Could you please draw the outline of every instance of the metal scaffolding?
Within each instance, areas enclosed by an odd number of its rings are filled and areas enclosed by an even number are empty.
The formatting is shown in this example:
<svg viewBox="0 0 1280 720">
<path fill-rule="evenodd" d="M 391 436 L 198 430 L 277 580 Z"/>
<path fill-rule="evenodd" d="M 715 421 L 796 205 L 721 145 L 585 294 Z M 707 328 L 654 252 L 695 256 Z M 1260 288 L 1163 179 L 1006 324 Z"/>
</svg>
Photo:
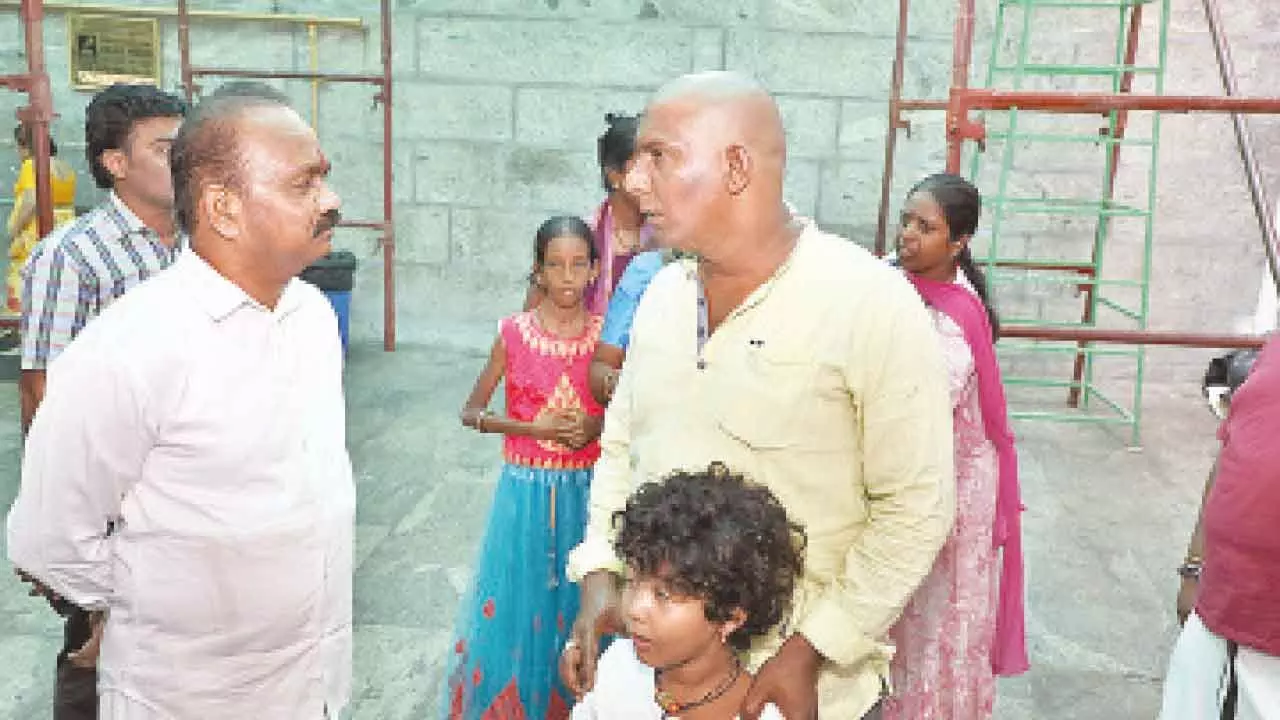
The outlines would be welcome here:
<svg viewBox="0 0 1280 720">
<path fill-rule="evenodd" d="M 190 57 L 190 21 L 193 14 L 188 7 L 188 0 L 177 0 L 177 19 L 182 85 L 189 101 L 198 91 L 197 78 L 211 76 L 233 78 L 306 80 L 312 81 L 312 105 L 313 119 L 318 117 L 318 88 L 320 83 L 350 83 L 371 85 L 378 88 L 374 98 L 381 107 L 383 118 L 382 160 L 383 192 L 383 215 L 381 220 L 343 220 L 340 227 L 369 229 L 378 232 L 383 264 L 383 344 L 386 351 L 394 351 L 396 322 L 394 261 L 395 255 L 395 237 L 393 215 L 392 104 L 392 41 L 390 0 L 380 0 L 381 74 L 328 73 L 319 71 L 315 21 L 305 22 L 308 28 L 312 70 L 304 72 L 271 70 L 252 70 L 192 65 Z"/>
<path fill-rule="evenodd" d="M 53 207 L 50 180 L 49 126 L 53 116 L 50 84 L 45 65 L 43 43 L 43 0 L 21 0 L 20 11 L 25 31 L 25 49 L 28 66 L 27 73 L 0 76 L 0 87 L 26 93 L 28 97 L 28 104 L 18 110 L 18 118 L 32 128 L 33 162 L 35 172 L 38 232 L 43 236 L 53 229 Z M 0 327 L 17 327 L 17 318 L 0 317 Z"/>
<path fill-rule="evenodd" d="M 1077 292 L 1084 301 L 1078 320 L 1047 317 L 1043 311 L 1024 318 L 1008 317 L 1006 325 L 1094 328 L 1106 319 L 1146 330 L 1150 311 L 1149 292 L 1161 114 L 1150 114 L 1149 127 L 1133 136 L 1129 110 L 1113 110 L 1105 114 L 1107 125 L 1099 130 L 1092 118 L 1047 132 L 1034 129 L 1034 115 L 1025 119 L 1015 107 L 992 119 L 1006 123 L 1000 131 L 987 133 L 988 152 L 973 154 L 970 175 L 978 178 L 982 158 L 999 150 L 998 178 L 990 198 L 989 240 L 983 260 L 993 286 L 1013 285 L 1016 292 L 1040 283 Z M 1127 0 L 1105 3 L 1062 0 L 1048 4 L 1022 0 L 1002 0 L 998 3 L 992 51 L 985 83 L 988 89 L 1002 83 L 1020 91 L 1028 84 L 1050 82 L 1126 95 L 1133 93 L 1135 80 L 1147 81 L 1156 95 L 1163 95 L 1170 0 Z M 1066 388 L 1068 410 L 1015 410 L 1011 414 L 1017 418 L 1128 425 L 1136 444 L 1141 415 L 1147 353 L 1141 344 L 1120 348 L 1098 346 L 1081 341 L 1075 347 L 1070 380 L 1065 382 L 1048 371 L 1030 375 L 1009 372 L 1004 379 L 1008 387 Z M 1095 193 L 1044 191 L 1034 198 L 1012 188 L 1018 179 L 1014 156 L 1037 145 L 1069 150 L 1073 157 L 1089 161 L 1102 180 Z M 1107 61 L 1054 63 L 1032 60 L 1035 30 L 1045 27 L 1078 27 L 1085 12 L 1099 13 L 1113 23 L 1113 42 Z M 1043 247 L 1011 252 L 1005 239 L 1006 222 L 1030 215 L 1066 222 L 1090 222 L 1094 228 L 1085 248 L 1059 241 L 1050 253 Z M 1138 227 L 1138 268 L 1126 276 L 1116 271 L 1106 259 L 1117 232 L 1116 223 Z M 1064 357 L 1061 344 L 1032 341 L 1001 343 L 1002 355 Z M 1132 166 L 1147 165 L 1136 172 L 1146 186 L 1134 197 L 1118 198 L 1117 179 L 1124 148 Z M 1131 380 L 1119 395 L 1095 380 L 1098 360 L 1122 365 Z M 1157 40 L 1153 62 L 1138 64 L 1138 52 L 1147 8 L 1154 8 Z M 1006 31 L 1012 30 L 1014 54 L 1010 60 L 1000 59 Z M 1055 23 L 1042 17 L 1051 12 Z M 1121 238 L 1122 245 L 1136 238 Z"/>
<path fill-rule="evenodd" d="M 390 0 L 380 0 L 380 74 L 320 73 L 316 29 L 323 26 L 363 30 L 363 20 L 352 18 L 330 18 L 308 15 L 198 10 L 190 10 L 187 0 L 177 0 L 176 8 L 139 7 L 86 3 L 46 3 L 41 0 L 22 0 L 18 2 L 25 30 L 28 71 L 22 74 L 0 76 L 0 87 L 27 92 L 31 102 L 19 112 L 20 118 L 34 126 L 34 163 L 36 172 L 39 232 L 43 236 L 52 230 L 52 197 L 49 183 L 48 126 L 53 114 L 49 79 L 46 71 L 43 44 L 43 19 L 46 10 L 151 17 L 172 17 L 177 19 L 182 86 L 189 101 L 197 92 L 196 78 L 211 76 L 247 78 L 309 80 L 312 84 L 312 121 L 318 117 L 319 87 L 324 83 L 356 83 L 376 86 L 375 102 L 381 105 L 383 117 L 382 187 L 383 191 L 382 218 L 377 220 L 343 220 L 341 227 L 368 229 L 379 233 L 379 245 L 383 258 L 383 346 L 386 351 L 394 351 L 396 335 L 392 153 L 392 41 Z M 307 26 L 312 68 L 305 72 L 291 72 L 191 66 L 189 28 L 193 18 L 226 22 L 260 22 Z M 0 318 L 0 326 L 17 324 L 14 318 Z M 16 0 L 0 0 L 0 7 L 13 7 Z"/>
<path fill-rule="evenodd" d="M 1001 258 L 993 248 L 986 261 L 996 271 L 1051 272 L 1074 274 L 1085 299 L 1081 321 L 1067 326 L 1030 322 L 1005 326 L 1002 338 L 1074 344 L 1046 349 L 1076 356 L 1072 378 L 1042 383 L 1068 389 L 1067 405 L 1073 407 L 1090 398 L 1091 363 L 1094 356 L 1125 354 L 1138 358 L 1139 368 L 1133 409 L 1116 408 L 1138 443 L 1141 397 L 1141 348 L 1148 345 L 1233 348 L 1260 346 L 1264 339 L 1254 336 L 1154 331 L 1146 329 L 1146 274 L 1131 283 L 1140 290 L 1141 306 L 1129 314 L 1139 327 L 1119 330 L 1097 327 L 1097 311 L 1107 300 L 1099 295 L 1101 246 L 1109 235 L 1112 218 L 1126 213 L 1114 200 L 1115 176 L 1132 111 L 1156 112 L 1152 125 L 1158 134 L 1159 113 L 1224 112 L 1234 113 L 1236 130 L 1269 263 L 1276 278 L 1277 237 L 1242 113 L 1280 113 L 1280 98 L 1238 98 L 1229 54 L 1214 0 L 1202 0 L 1213 36 L 1227 97 L 1163 95 L 1164 29 L 1160 29 L 1160 47 L 1155 68 L 1136 65 L 1137 36 L 1141 27 L 1143 7 L 1158 3 L 1167 12 L 1167 0 L 998 0 L 997 43 L 1005 9 L 1015 7 L 1023 10 L 1023 46 L 1031 13 L 1037 9 L 1106 8 L 1117 10 L 1121 19 L 1114 63 L 1092 67 L 1030 63 L 1023 53 L 1013 67 L 996 68 L 997 58 L 993 53 L 991 72 L 1005 71 L 1017 78 L 1032 75 L 1090 75 L 1104 77 L 1113 84 L 1109 92 L 1078 92 L 1023 90 L 1019 81 L 1010 89 L 968 87 L 975 26 L 975 0 L 958 0 L 953 49 L 952 85 L 947 101 L 903 99 L 902 92 L 910 0 L 899 0 L 899 21 L 891 87 L 880 212 L 875 245 L 878 254 L 885 253 L 893 166 L 898 131 L 909 128 L 903 113 L 910 111 L 943 110 L 947 119 L 947 171 L 960 172 L 966 140 L 985 151 L 987 140 L 1049 140 L 1048 136 L 1032 137 L 1018 134 L 1018 118 L 1029 113 L 1064 115 L 1102 115 L 1108 119 L 1102 137 L 1091 138 L 1107 147 L 1102 196 L 1084 205 L 1095 221 L 1093 258 L 1068 263 L 1047 258 Z M 1143 268 L 1149 267 L 1150 245 L 1156 245 L 1149 224 L 1154 191 L 1154 139 L 1146 139 L 1153 149 L 1150 195 L 1145 207 L 1126 209 L 1146 221 Z M 1154 94 L 1133 93 L 1134 76 L 1145 71 L 1158 78 Z M 986 118 L 974 113 L 1004 113 L 1005 124 L 1002 132 L 989 132 Z M 1077 413 L 1039 413 L 1045 419 L 1078 421 L 1087 417 Z M 1095 343 L 1130 345 L 1137 349 L 1095 347 Z M 1010 199 L 999 189 L 994 200 L 1005 206 Z"/>
</svg>

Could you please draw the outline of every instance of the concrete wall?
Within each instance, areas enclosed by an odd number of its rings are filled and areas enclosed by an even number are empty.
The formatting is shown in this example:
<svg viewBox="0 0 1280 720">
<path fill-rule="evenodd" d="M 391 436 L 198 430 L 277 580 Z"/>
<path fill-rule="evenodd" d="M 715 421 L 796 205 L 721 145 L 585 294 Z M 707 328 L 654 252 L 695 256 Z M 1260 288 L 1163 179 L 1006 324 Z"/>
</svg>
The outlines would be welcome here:
<svg viewBox="0 0 1280 720">
<path fill-rule="evenodd" d="M 792 150 L 787 195 L 804 212 L 869 243 L 877 200 L 896 9 L 891 2 L 828 0 L 483 0 L 402 0 L 395 5 L 395 192 L 398 238 L 399 336 L 405 342 L 436 340 L 473 345 L 487 342 L 493 321 L 518 303 L 531 254 L 532 232 L 550 213 L 588 213 L 602 197 L 594 155 L 605 112 L 638 112 L 651 89 L 667 79 L 696 69 L 731 68 L 754 72 L 777 93 L 787 120 Z M 368 87 L 330 85 L 321 90 L 318 127 L 335 164 L 334 179 L 352 219 L 380 217 L 380 116 Z M 193 60 L 198 64 L 305 69 L 309 61 L 305 30 L 270 29 L 249 23 L 202 23 L 192 28 Z M 325 70 L 370 72 L 378 69 L 378 21 L 375 2 L 215 2 L 195 0 L 193 8 L 295 12 L 364 17 L 371 27 L 367 35 L 322 31 L 321 62 Z M 911 95 L 941 97 L 949 80 L 951 1 L 917 0 L 907 86 Z M 77 155 L 82 110 L 90 95 L 67 89 L 66 36 L 61 14 L 52 15 L 45 36 L 60 118 L 54 129 L 68 156 Z M 338 240 L 362 257 L 353 332 L 362 341 L 380 336 L 381 260 L 366 232 L 347 231 Z M 939 165 L 942 135 L 937 117 L 921 121 L 914 140 L 904 144 L 900 171 L 903 181 Z M 18 69 L 20 38 L 15 13 L 0 19 L 0 63 Z M 175 87 L 178 77 L 175 23 L 162 23 L 166 86 Z M 305 111 L 310 105 L 310 89 L 305 82 L 287 88 Z M 0 96 L 0 117 L 9 117 L 18 96 Z M 7 182 L 10 155 L 0 149 L 0 183 Z M 81 196 L 89 202 L 94 194 L 85 181 Z"/>
<path fill-rule="evenodd" d="M 495 320 L 519 303 L 534 228 L 551 213 L 588 213 L 602 197 L 593 151 L 607 111 L 640 111 L 647 93 L 664 80 L 695 69 L 730 68 L 756 73 L 779 97 L 792 146 L 786 193 L 802 212 L 860 242 L 869 243 L 874 228 L 896 7 L 890 0 L 398 0 L 394 10 L 396 268 L 400 340 L 484 347 Z M 1227 117 L 1166 115 L 1159 164 L 1152 304 L 1152 325 L 1165 329 L 1228 330 L 1251 310 L 1262 255 Z M 334 180 L 352 219 L 380 218 L 381 117 L 369 86 L 331 85 L 320 89 L 316 125 L 335 163 Z M 192 28 L 193 58 L 197 64 L 306 69 L 310 60 L 305 30 L 205 20 Z M 320 63 L 326 71 L 377 72 L 379 20 L 373 0 L 195 0 L 192 7 L 362 17 L 368 32 L 320 31 Z M 1031 195 L 1095 195 L 1102 176 L 1099 148 L 1039 149 L 1019 148 L 1010 190 Z M 948 85 L 953 0 L 914 0 L 906 86 L 908 96 L 944 98 Z M 1221 89 L 1199 0 L 1173 0 L 1167 93 L 1218 93 Z M 1115 14 L 1042 10 L 1032 56 L 1044 61 L 1106 60 L 1114 43 Z M 1280 12 L 1261 0 L 1232 4 L 1227 19 L 1245 92 L 1280 95 L 1280 82 L 1260 70 L 1276 49 Z M 52 14 L 45 35 L 59 118 L 54 130 L 68 157 L 79 161 L 82 110 L 90 95 L 68 89 L 67 42 L 61 14 Z M 361 258 L 353 332 L 358 342 L 374 342 L 381 334 L 381 259 L 368 233 L 352 230 L 337 239 Z M 1078 256 L 1092 238 L 1092 222 L 1040 218 L 1006 226 L 1007 251 Z M 902 139 L 894 200 L 911 181 L 942 166 L 944 133 L 940 113 L 915 113 L 912 139 Z M 1009 314 L 1065 318 L 1079 306 L 1070 288 L 1039 287 L 1001 291 L 1001 305 Z M 1157 350 L 1152 365 L 1158 379 L 1192 381 L 1207 353 Z M 1136 276 L 1140 248 L 1134 228 L 1118 226 L 1108 273 L 1119 278 Z M 15 10 L 0 16 L 0 72 L 21 68 L 21 37 Z M 1149 155 L 1126 151 L 1120 174 L 1121 194 L 1143 198 Z M 1264 117 L 1253 121 L 1272 189 L 1280 126 Z M 991 46 L 993 2 L 981 2 L 975 66 L 979 83 Z M 176 28 L 167 20 L 162 23 L 165 86 L 177 87 Z M 993 142 L 981 164 L 984 190 L 991 194 L 1004 148 Z M 1101 126 L 1098 118 L 1037 119 L 1048 128 Z M 305 113 L 311 112 L 308 83 L 285 85 Z M 14 165 L 8 146 L 0 143 L 0 184 L 8 184 Z M 0 117 L 10 117 L 21 96 L 0 93 Z M 87 173 L 81 183 L 82 203 L 95 198 Z M 1007 37 L 994 44 L 1003 59 L 1014 49 Z M 1142 47 L 1149 59 L 1156 37 L 1149 32 Z M 137 5 L 172 7 L 162 0 L 142 0 Z M 1085 88 L 1055 80 L 1055 89 Z M 1150 120 L 1135 116 L 1135 132 Z"/>
</svg>

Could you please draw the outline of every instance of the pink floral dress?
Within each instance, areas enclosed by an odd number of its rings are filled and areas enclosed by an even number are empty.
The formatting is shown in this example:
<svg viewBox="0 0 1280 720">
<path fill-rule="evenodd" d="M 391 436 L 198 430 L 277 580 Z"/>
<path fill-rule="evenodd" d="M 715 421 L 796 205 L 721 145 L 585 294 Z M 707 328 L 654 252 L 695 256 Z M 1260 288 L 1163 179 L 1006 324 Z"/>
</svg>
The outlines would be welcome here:
<svg viewBox="0 0 1280 720">
<path fill-rule="evenodd" d="M 956 524 L 930 572 L 908 604 L 890 636 L 898 648 L 892 663 L 893 695 L 885 701 L 884 720 L 980 720 L 992 716 L 996 687 L 991 662 L 997 603 L 998 553 L 992 542 L 999 474 L 996 450 L 986 435 L 979 403 L 977 376 L 971 352 L 960 327 L 942 311 L 930 310 L 943 347 L 953 409 L 956 483 Z"/>
</svg>

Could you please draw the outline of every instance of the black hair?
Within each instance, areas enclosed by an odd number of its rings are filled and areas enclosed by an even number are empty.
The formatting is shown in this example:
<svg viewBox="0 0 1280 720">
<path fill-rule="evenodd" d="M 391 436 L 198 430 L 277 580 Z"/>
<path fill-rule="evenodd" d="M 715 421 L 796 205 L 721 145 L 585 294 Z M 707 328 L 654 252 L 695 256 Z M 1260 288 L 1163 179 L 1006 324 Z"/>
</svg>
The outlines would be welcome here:
<svg viewBox="0 0 1280 720">
<path fill-rule="evenodd" d="M 965 178 L 953 174 L 939 173 L 924 178 L 911 189 L 907 196 L 920 192 L 928 193 L 943 211 L 952 241 L 965 236 L 971 237 L 976 231 L 981 213 L 982 199 L 979 190 Z M 986 309 L 991 327 L 993 341 L 998 340 L 1000 332 L 999 316 L 993 304 L 986 276 L 973 259 L 968 243 L 956 257 L 959 266 L 983 303 Z"/>
<path fill-rule="evenodd" d="M 112 189 L 115 179 L 101 162 L 101 155 L 108 150 L 125 149 L 136 122 L 156 117 L 183 117 L 187 111 L 187 104 L 177 96 L 147 85 L 115 84 L 101 91 L 91 101 L 85 111 L 85 129 L 86 157 L 96 184 L 100 189 Z"/>
<path fill-rule="evenodd" d="M 589 257 L 592 262 L 600 260 L 600 253 L 595 241 L 594 234 L 590 228 L 580 217 L 571 215 L 558 215 L 550 218 L 542 223 L 535 234 L 534 252 L 535 256 L 535 267 L 541 267 L 545 261 L 546 253 L 549 244 L 554 238 L 564 236 L 574 236 L 582 239 L 589 246 Z"/>
<path fill-rule="evenodd" d="M 190 235 L 194 227 L 198 194 L 202 183 L 213 182 L 237 188 L 241 181 L 242 162 L 238 146 L 236 121 L 239 115 L 250 108 L 276 106 L 289 107 L 289 99 L 282 92 L 264 83 L 247 81 L 228 83 L 200 102 L 180 129 L 170 149 L 170 167 L 173 184 L 175 217 L 180 230 Z"/>
<path fill-rule="evenodd" d="M 612 519 L 619 532 L 614 544 L 619 556 L 640 575 L 660 576 L 677 592 L 702 599 L 708 622 L 726 622 L 737 608 L 746 614 L 745 623 L 728 637 L 730 644 L 740 650 L 784 620 L 790 611 L 794 587 L 803 569 L 806 538 L 802 529 L 791 521 L 777 497 L 767 488 L 748 481 L 717 462 L 698 472 L 677 472 L 656 483 L 643 484 Z"/>
<path fill-rule="evenodd" d="M 22 123 L 14 127 L 14 141 L 18 146 L 27 148 L 30 151 L 34 152 L 34 127 L 26 123 Z M 48 135 L 48 149 L 50 157 L 56 157 L 58 153 L 57 146 L 50 131 Z"/>
<path fill-rule="evenodd" d="M 634 154 L 639 122 L 639 117 L 631 115 L 609 113 L 604 117 L 608 127 L 604 133 L 599 136 L 597 145 L 598 163 L 600 167 L 602 183 L 606 193 L 613 190 L 609 182 L 608 171 L 625 172 L 627 164 Z"/>
</svg>

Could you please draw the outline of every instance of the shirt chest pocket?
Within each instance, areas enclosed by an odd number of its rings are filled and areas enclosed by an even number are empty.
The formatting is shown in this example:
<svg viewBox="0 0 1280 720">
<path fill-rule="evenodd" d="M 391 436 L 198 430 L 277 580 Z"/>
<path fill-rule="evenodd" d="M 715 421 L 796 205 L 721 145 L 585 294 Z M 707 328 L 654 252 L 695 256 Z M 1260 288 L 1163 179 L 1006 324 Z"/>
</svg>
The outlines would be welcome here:
<svg viewBox="0 0 1280 720">
<path fill-rule="evenodd" d="M 753 449 L 761 450 L 791 448 L 809 444 L 814 438 L 811 425 L 821 387 L 821 373 L 818 363 L 800 346 L 750 344 L 739 356 L 714 363 L 708 369 L 709 392 L 717 423 L 725 432 Z"/>
</svg>

